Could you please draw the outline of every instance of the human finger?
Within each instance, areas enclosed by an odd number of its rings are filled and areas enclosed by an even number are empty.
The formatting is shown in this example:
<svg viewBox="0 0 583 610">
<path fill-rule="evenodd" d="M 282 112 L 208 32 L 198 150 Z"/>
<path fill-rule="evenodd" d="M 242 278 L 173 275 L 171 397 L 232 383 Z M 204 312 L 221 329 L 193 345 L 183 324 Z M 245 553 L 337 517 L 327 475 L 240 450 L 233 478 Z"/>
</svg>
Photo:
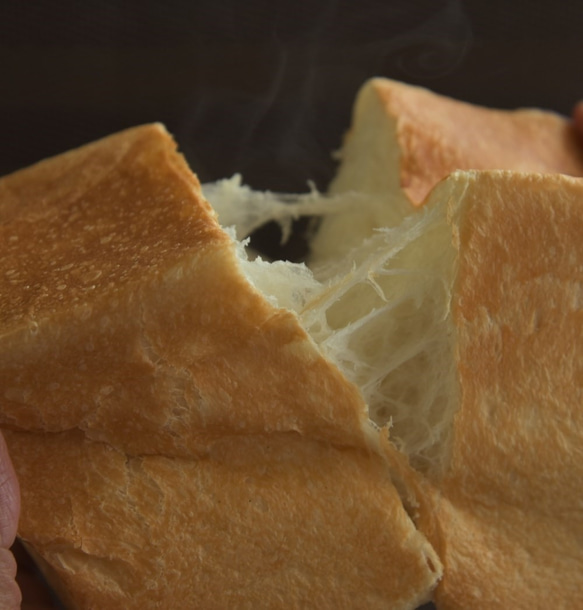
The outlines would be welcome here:
<svg viewBox="0 0 583 610">
<path fill-rule="evenodd" d="M 20 588 L 18 586 L 15 579 L 16 575 L 17 567 L 15 559 L 10 549 L 0 548 L 0 608 L 7 610 L 15 610 L 20 609 L 22 600 Z"/>
<path fill-rule="evenodd" d="M 16 536 L 20 511 L 20 491 L 17 477 L 8 453 L 8 449 L 4 438 L 0 432 L 0 548 L 5 549 L 9 549 L 12 545 Z"/>
</svg>

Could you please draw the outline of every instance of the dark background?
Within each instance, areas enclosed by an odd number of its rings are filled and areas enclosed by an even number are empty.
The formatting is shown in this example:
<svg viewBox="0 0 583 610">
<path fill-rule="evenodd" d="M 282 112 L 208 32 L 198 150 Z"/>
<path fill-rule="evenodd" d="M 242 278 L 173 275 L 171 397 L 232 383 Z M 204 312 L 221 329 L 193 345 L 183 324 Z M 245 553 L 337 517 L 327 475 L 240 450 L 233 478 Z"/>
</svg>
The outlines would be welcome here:
<svg viewBox="0 0 583 610">
<path fill-rule="evenodd" d="M 583 2 L 426 0 L 293 0 L 195 0 L 176 2 L 4 1 L 0 1 L 0 175 L 131 125 L 162 120 L 172 132 L 203 182 L 242 172 L 247 183 L 257 188 L 291 191 L 305 190 L 309 178 L 323 189 L 335 169 L 329 153 L 339 147 L 356 91 L 367 77 L 382 75 L 417 84 L 469 101 L 495 107 L 540 106 L 568 114 L 576 101 L 583 96 Z"/>
</svg>

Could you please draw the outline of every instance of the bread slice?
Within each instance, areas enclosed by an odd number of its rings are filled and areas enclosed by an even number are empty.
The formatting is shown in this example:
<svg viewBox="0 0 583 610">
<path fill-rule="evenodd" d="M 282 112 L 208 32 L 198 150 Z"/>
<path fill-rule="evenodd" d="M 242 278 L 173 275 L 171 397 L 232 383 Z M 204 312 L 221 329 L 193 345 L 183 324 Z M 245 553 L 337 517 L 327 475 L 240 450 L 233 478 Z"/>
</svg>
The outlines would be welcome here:
<svg viewBox="0 0 583 610">
<path fill-rule="evenodd" d="M 306 297 L 287 279 L 304 276 L 307 288 L 320 286 L 302 267 L 238 261 L 243 250 L 220 227 L 197 182 L 161 125 L 132 129 L 0 179 L 0 323 L 0 421 L 21 483 L 22 511 L 19 533 L 70 608 L 380 607 L 411 608 L 427 600 L 441 573 L 439 558 L 410 520 L 393 485 L 381 449 L 382 433 L 369 422 L 362 394 L 317 347 L 296 316 Z"/>
<path fill-rule="evenodd" d="M 422 205 L 431 189 L 442 179 L 455 170 L 476 169 L 501 169 L 583 176 L 583 149 L 572 125 L 567 119 L 551 112 L 532 109 L 509 111 L 488 109 L 442 96 L 425 89 L 382 78 L 374 78 L 365 83 L 359 92 L 354 106 L 352 124 L 340 153 L 341 162 L 337 174 L 330 187 L 330 192 L 335 195 L 349 192 L 366 193 L 370 196 L 349 214 L 336 215 L 325 218 L 316 237 L 311 244 L 314 260 L 319 261 L 337 258 L 359 243 L 358 235 L 370 235 L 374 228 L 396 225 L 415 208 Z M 336 237 L 335 241 L 328 237 L 328 232 Z"/>
<path fill-rule="evenodd" d="M 433 190 L 423 210 L 408 217 L 400 227 L 378 231 L 355 252 L 355 265 L 329 282 L 328 289 L 338 297 L 327 314 L 328 326 L 335 328 L 328 341 L 336 346 L 339 366 L 345 375 L 361 387 L 377 425 L 391 424 L 391 438 L 406 457 L 388 451 L 394 466 L 410 490 L 410 510 L 422 532 L 428 536 L 444 563 L 444 576 L 435 593 L 438 609 L 573 608 L 583 606 L 583 517 L 580 484 L 583 479 L 583 347 L 583 181 L 566 176 L 474 171 L 454 173 Z"/>
</svg>

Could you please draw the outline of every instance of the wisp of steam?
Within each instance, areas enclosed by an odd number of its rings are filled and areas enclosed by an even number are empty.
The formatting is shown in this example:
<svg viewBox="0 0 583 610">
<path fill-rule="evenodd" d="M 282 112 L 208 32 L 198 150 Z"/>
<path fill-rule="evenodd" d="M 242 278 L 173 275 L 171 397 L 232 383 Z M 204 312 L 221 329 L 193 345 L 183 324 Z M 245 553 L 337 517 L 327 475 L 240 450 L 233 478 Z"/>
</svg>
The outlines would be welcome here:
<svg viewBox="0 0 583 610">
<path fill-rule="evenodd" d="M 198 77 L 201 84 L 177 134 L 195 171 L 205 183 L 240 173 L 253 188 L 290 192 L 307 191 L 310 180 L 321 190 L 325 189 L 334 171 L 333 150 L 338 148 L 349 123 L 352 104 L 356 93 L 365 80 L 374 76 L 386 76 L 414 83 L 444 76 L 460 65 L 472 40 L 471 24 L 461 1 L 424 2 L 423 8 L 408 0 L 396 3 L 377 0 L 354 3 L 331 0 L 322 2 L 266 3 L 265 11 L 248 14 L 244 4 L 232 0 L 215 3 L 215 17 L 220 24 L 219 35 L 200 42 L 200 68 Z"/>
</svg>

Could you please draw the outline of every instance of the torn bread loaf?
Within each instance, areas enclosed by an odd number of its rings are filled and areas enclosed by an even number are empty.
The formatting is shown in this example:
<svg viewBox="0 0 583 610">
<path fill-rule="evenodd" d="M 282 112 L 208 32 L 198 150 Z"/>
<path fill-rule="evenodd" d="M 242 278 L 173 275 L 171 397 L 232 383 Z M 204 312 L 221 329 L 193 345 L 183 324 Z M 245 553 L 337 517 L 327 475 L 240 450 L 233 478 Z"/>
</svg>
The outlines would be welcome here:
<svg viewBox="0 0 583 610">
<path fill-rule="evenodd" d="M 563 176 L 492 171 L 455 173 L 434 188 L 423 210 L 410 216 L 398 227 L 378 231 L 353 253 L 354 264 L 320 269 L 332 277 L 324 293 L 331 303 L 322 349 L 332 343 L 343 374 L 360 387 L 369 405 L 371 418 L 380 426 L 390 424 L 391 442 L 401 450 L 401 457 L 388 446 L 390 459 L 409 493 L 410 511 L 438 552 L 444 565 L 444 576 L 436 590 L 437 609 L 575 608 L 583 605 L 583 511 L 580 503 L 583 476 L 583 213 L 583 180 Z M 319 294 L 303 315 L 303 323 L 318 339 L 322 326 L 310 327 L 310 307 L 320 307 Z"/>
<path fill-rule="evenodd" d="M 369 422 L 361 393 L 316 346 L 292 310 L 276 306 L 278 298 L 300 309 L 304 296 L 287 283 L 263 279 L 260 265 L 248 280 L 232 239 L 220 228 L 198 185 L 163 127 L 155 125 L 132 129 L 0 179 L 0 241 L 2 248 L 0 283 L 0 419 L 22 487 L 22 510 L 19 534 L 70 608 L 250 607 L 369 607 L 413 608 L 427 599 L 441 574 L 440 561 L 406 514 L 379 449 L 383 434 Z M 273 292 L 283 284 L 283 294 L 262 295 L 256 287 L 262 282 Z M 305 273 L 292 265 L 282 273 Z"/>
<path fill-rule="evenodd" d="M 330 188 L 330 194 L 366 193 L 370 196 L 353 209 L 353 213 L 329 216 L 323 220 L 318 234 L 311 244 L 313 260 L 318 261 L 337 258 L 358 244 L 354 234 L 371 233 L 374 228 L 396 225 L 415 208 L 422 205 L 431 189 L 442 179 L 455 170 L 478 169 L 499 169 L 583 176 L 583 149 L 572 125 L 566 118 L 551 112 L 534 109 L 524 109 L 512 111 L 488 109 L 439 95 L 426 89 L 383 78 L 375 78 L 366 82 L 359 92 L 353 110 L 352 124 L 340 153 L 341 164 Z M 328 231 L 336 240 L 327 238 Z"/>
<path fill-rule="evenodd" d="M 420 210 L 407 216 L 399 226 L 377 230 L 371 237 L 355 232 L 360 244 L 348 257 L 336 259 L 286 281 L 291 286 L 304 286 L 297 311 L 301 323 L 322 351 L 362 393 L 372 419 L 379 427 L 390 426 L 390 441 L 385 445 L 395 480 L 420 530 L 430 539 L 444 563 L 444 575 L 434 594 L 439 609 L 573 608 L 583 604 L 583 516 L 579 486 L 583 476 L 581 441 L 583 434 L 583 352 L 580 339 L 583 335 L 583 181 L 565 176 L 491 171 L 456 172 L 436 186 Z M 268 273 L 254 280 L 265 294 L 281 292 L 265 283 Z M 268 264 L 255 261 L 253 270 Z"/>
<path fill-rule="evenodd" d="M 436 547 L 444 564 L 445 576 L 435 596 L 440 609 L 575 608 L 583 605 L 583 512 L 581 504 L 581 482 L 583 478 L 583 248 L 583 181 L 566 177 L 495 172 L 454 175 L 432 193 L 428 204 L 446 206 L 452 244 L 458 253 L 451 275 L 445 279 L 451 292 L 451 308 L 441 331 L 449 334 L 455 359 L 450 391 L 459 396 L 455 411 L 448 414 L 449 424 L 440 464 L 430 464 L 422 488 L 418 525 Z"/>
<path fill-rule="evenodd" d="M 221 605 L 244 605 L 240 583 L 249 582 L 222 539 L 211 538 L 217 528 L 241 534 L 255 574 L 285 539 L 285 557 L 298 558 L 314 547 L 314 562 L 302 573 L 297 560 L 279 565 L 279 581 L 263 593 L 277 607 L 284 583 L 310 583 L 296 599 L 299 607 L 309 598 L 336 606 L 342 603 L 314 574 L 332 574 L 352 592 L 347 573 L 356 578 L 356 565 L 372 565 L 369 583 L 386 582 L 381 595 L 355 598 L 354 606 L 414 607 L 438 579 L 439 560 L 407 519 L 390 480 L 396 484 L 418 526 L 439 552 L 446 570 L 435 595 L 439 608 L 578 607 L 581 603 L 581 515 L 577 482 L 581 480 L 580 453 L 581 352 L 576 339 L 581 333 L 580 182 L 566 177 L 487 172 L 457 173 L 438 185 L 418 211 L 413 207 L 399 225 L 372 232 L 372 224 L 352 223 L 352 235 L 359 246 L 350 257 L 312 261 L 312 268 L 281 262 L 247 261 L 242 245 L 236 245 L 216 225 L 182 162 L 167 154 L 148 157 L 144 141 L 121 156 L 124 179 L 143 168 L 132 188 L 158 180 L 164 209 L 185 210 L 175 234 L 117 295 L 114 307 L 136 307 L 138 324 L 126 316 L 108 336 L 109 321 L 93 334 L 108 337 L 97 347 L 107 350 L 119 332 L 122 342 L 115 348 L 124 356 L 112 364 L 92 359 L 95 370 L 112 379 L 122 363 L 140 363 L 128 378 L 136 381 L 126 421 L 113 385 L 99 382 L 97 397 L 59 427 L 32 399 L 32 385 L 9 385 L 6 434 L 28 476 L 44 476 L 45 465 L 52 462 L 56 480 L 66 480 L 71 460 L 88 465 L 76 506 L 70 506 L 63 528 L 74 544 L 54 544 L 54 530 L 40 545 L 51 562 L 59 565 L 61 583 L 80 582 L 87 598 L 123 590 L 144 540 L 171 530 L 196 549 L 200 566 L 206 539 L 216 552 L 205 565 L 221 565 L 236 587 L 221 589 Z M 396 591 L 378 562 L 354 561 L 337 572 L 338 551 L 324 552 L 330 540 L 306 534 L 320 531 L 320 513 L 344 531 L 353 522 L 368 524 L 340 545 L 354 558 L 379 531 L 368 519 L 381 505 L 392 528 L 381 546 L 406 592 Z M 143 208 L 144 196 L 111 195 L 104 180 L 89 200 L 64 173 L 57 180 L 74 201 L 112 202 L 113 210 Z M 181 566 L 164 579 L 151 579 L 141 601 L 161 599 L 166 586 L 188 598 L 191 584 L 180 581 Z M 112 484 L 131 502 L 101 503 L 76 539 L 78 524 L 94 503 L 88 489 L 104 489 L 99 495 L 109 498 Z M 23 183 L 4 187 L 6 218 L 15 218 L 20 205 L 32 200 Z M 185 233 L 193 207 L 213 232 L 209 242 Z M 111 563 L 104 547 L 121 532 L 138 531 Z M 197 480 L 196 492 L 169 490 L 163 475 L 174 468 L 179 473 L 168 480 Z M 157 523 L 150 532 L 131 506 L 156 506 Z M 32 353 L 43 326 L 30 314 L 23 321 Z M 65 375 L 75 370 L 79 352 L 89 359 L 97 346 L 93 338 L 61 367 Z M 331 248 L 346 239 L 345 224 L 319 236 Z M 158 412 L 146 399 L 157 391 L 178 410 Z M 274 529 L 262 513 L 266 504 L 290 518 Z M 159 231 L 145 230 L 130 213 L 119 227 L 135 227 L 140 240 Z M 46 528 L 55 499 L 50 489 L 37 526 Z M 158 573 L 156 551 L 140 556 L 146 574 Z M 215 571 L 196 582 L 196 590 L 212 596 Z M 184 553 L 163 541 L 172 565 L 183 566 Z M 182 168 L 178 173 L 190 186 L 187 195 L 176 194 L 175 173 L 167 168 Z M 344 491 L 341 505 L 322 488 L 325 479 Z M 46 290 L 37 290 L 38 297 L 21 310 L 37 312 Z M 92 536 L 108 514 L 109 538 Z M 361 193 L 359 215 L 375 203 L 368 193 Z M 276 479 L 293 491 L 280 504 Z M 51 219 L 44 201 L 30 218 Z M 170 345 L 151 337 L 171 326 Z M 27 274 L 42 268 L 45 258 L 25 263 Z M 148 289 L 148 271 L 156 267 L 159 284 Z M 169 298 L 179 305 L 172 317 L 162 311 Z M 83 230 L 99 230 L 100 224 L 83 216 Z M 246 329 L 245 340 L 233 342 L 233 328 Z M 215 509 L 228 504 L 243 521 Z M 60 442 L 67 457 L 55 459 L 54 443 Z M 195 263 L 179 266 L 184 247 Z M 65 165 L 91 147 L 58 159 Z M 259 375 L 270 380 L 258 389 L 250 386 Z M 257 590 L 247 583 L 246 593 L 255 604 Z M 290 499 L 315 490 L 297 506 Z M 212 375 L 223 358 L 229 363 L 221 373 Z M 186 531 L 181 530 L 185 512 L 192 518 Z M 38 359 L 38 371 L 56 359 Z M 306 406 L 314 387 L 322 393 Z M 305 388 L 297 381 L 317 375 Z M 278 464 L 275 478 L 265 464 Z M 101 459 L 112 476 L 102 477 Z M 248 540 L 266 542 L 249 550 Z M 284 321 L 291 335 L 278 334 Z M 251 212 L 240 217 L 257 223 Z M 124 149 L 118 142 L 108 154 Z M 86 170 L 86 180 L 99 174 Z"/>
</svg>

